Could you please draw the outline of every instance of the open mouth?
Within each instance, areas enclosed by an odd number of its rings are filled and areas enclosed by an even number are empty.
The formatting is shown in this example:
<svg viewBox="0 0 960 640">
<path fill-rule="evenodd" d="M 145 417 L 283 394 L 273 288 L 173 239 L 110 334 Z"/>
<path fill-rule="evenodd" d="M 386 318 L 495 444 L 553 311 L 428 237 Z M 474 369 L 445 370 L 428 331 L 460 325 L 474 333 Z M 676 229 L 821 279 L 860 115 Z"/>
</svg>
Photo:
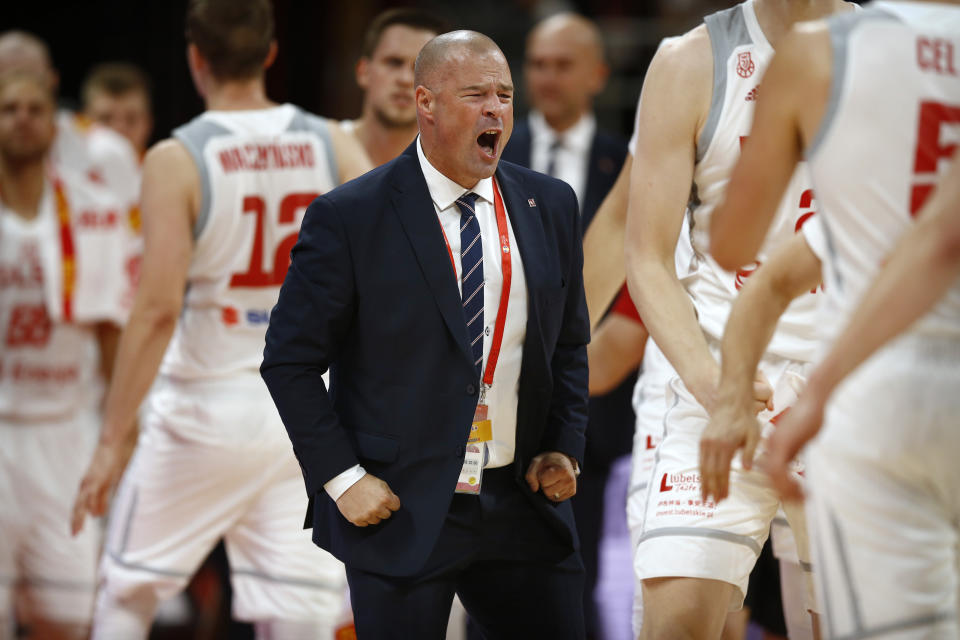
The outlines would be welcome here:
<svg viewBox="0 0 960 640">
<path fill-rule="evenodd" d="M 494 130 L 487 130 L 480 134 L 477 139 L 478 144 L 485 154 L 491 157 L 495 157 L 500 136 L 500 131 Z"/>
</svg>

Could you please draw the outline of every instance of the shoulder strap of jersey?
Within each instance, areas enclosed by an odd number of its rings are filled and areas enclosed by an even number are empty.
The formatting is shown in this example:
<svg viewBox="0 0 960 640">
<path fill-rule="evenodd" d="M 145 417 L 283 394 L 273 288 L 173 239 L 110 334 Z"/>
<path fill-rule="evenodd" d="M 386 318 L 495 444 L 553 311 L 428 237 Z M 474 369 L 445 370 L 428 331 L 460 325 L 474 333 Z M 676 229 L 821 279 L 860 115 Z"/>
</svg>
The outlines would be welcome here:
<svg viewBox="0 0 960 640">
<path fill-rule="evenodd" d="M 201 201 L 193 231 L 193 235 L 195 240 L 199 237 L 209 218 L 211 202 L 211 182 L 208 168 L 204 159 L 203 150 L 211 138 L 230 133 L 225 127 L 201 116 L 178 128 L 173 131 L 173 137 L 184 145 L 193 159 L 197 169 L 201 187 Z"/>
<path fill-rule="evenodd" d="M 832 53 L 832 65 L 831 84 L 826 109 L 817 130 L 805 152 L 805 159 L 809 161 L 814 156 L 826 137 L 838 110 L 848 69 L 848 53 L 850 37 L 858 26 L 877 20 L 898 20 L 897 16 L 880 8 L 858 11 L 852 11 L 830 17 L 827 22 L 830 34 Z"/>
<path fill-rule="evenodd" d="M 705 155 L 715 134 L 724 104 L 727 82 L 727 61 L 735 48 L 744 44 L 753 43 L 743 12 L 743 3 L 707 16 L 703 20 L 710 38 L 713 58 L 713 87 L 710 108 L 706 122 L 697 143 L 696 161 L 700 162 Z"/>
</svg>

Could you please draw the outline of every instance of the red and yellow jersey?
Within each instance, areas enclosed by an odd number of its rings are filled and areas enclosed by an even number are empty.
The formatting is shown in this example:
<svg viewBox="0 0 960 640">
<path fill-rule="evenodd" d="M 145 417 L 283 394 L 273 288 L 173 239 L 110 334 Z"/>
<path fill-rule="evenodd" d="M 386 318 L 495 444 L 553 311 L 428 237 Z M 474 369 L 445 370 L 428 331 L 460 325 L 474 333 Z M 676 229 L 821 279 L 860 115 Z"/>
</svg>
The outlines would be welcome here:
<svg viewBox="0 0 960 640">
<path fill-rule="evenodd" d="M 0 341 L 0 419 L 12 421 L 60 421 L 78 411 L 97 407 L 102 386 L 97 376 L 98 348 L 93 325 L 98 322 L 123 323 L 133 296 L 122 207 L 112 194 L 89 183 L 84 177 L 60 173 L 48 180 L 37 216 L 28 221 L 5 207 L 0 193 Z"/>
</svg>

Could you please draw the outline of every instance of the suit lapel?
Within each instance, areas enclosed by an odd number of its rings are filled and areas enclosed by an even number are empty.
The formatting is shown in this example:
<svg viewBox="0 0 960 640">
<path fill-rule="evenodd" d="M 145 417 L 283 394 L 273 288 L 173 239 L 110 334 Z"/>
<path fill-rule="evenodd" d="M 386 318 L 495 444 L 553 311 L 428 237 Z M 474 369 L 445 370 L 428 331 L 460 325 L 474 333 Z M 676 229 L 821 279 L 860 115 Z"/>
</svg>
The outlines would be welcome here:
<svg viewBox="0 0 960 640">
<path fill-rule="evenodd" d="M 528 294 L 540 289 L 546 281 L 545 262 L 542 258 L 546 241 L 540 211 L 533 192 L 525 191 L 523 183 L 514 176 L 513 172 L 507 172 L 501 167 L 496 171 L 496 176 L 513 230 L 516 237 L 524 270 Z"/>
<path fill-rule="evenodd" d="M 439 222 L 417 158 L 415 147 L 411 146 L 398 158 L 393 181 L 392 203 L 419 263 L 423 276 L 432 292 L 444 321 L 468 362 L 473 363 L 456 279 Z"/>
</svg>

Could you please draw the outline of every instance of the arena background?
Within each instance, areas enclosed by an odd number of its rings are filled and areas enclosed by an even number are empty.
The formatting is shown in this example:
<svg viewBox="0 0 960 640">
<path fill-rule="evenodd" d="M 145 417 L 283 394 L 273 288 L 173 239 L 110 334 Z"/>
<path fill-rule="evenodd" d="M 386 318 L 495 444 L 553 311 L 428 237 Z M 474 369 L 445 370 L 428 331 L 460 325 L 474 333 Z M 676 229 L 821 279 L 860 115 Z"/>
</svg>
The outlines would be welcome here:
<svg viewBox="0 0 960 640">
<path fill-rule="evenodd" d="M 596 103 L 600 126 L 628 137 L 644 71 L 661 37 L 678 34 L 697 24 L 705 13 L 735 3 L 712 0 L 601 0 L 572 2 L 559 0 L 479 0 L 447 2 L 440 0 L 401 2 L 366 0 L 339 2 L 323 0 L 274 0 L 279 57 L 268 73 L 268 93 L 273 100 L 291 102 L 334 119 L 358 116 L 362 97 L 354 81 L 354 68 L 365 28 L 378 12 L 395 6 L 419 6 L 446 18 L 454 28 L 471 28 L 490 35 L 507 54 L 518 90 L 516 115 L 527 113 L 522 81 L 522 60 L 525 35 L 536 21 L 559 10 L 575 10 L 596 20 L 602 28 L 612 71 L 607 88 Z M 61 78 L 60 99 L 66 105 L 76 104 L 85 73 L 96 63 L 118 60 L 133 62 L 143 68 L 153 80 L 154 141 L 201 111 L 203 106 L 190 81 L 185 59 L 184 20 L 186 0 L 62 0 L 33 2 L 29 0 L 6 3 L 0 14 L 0 30 L 16 28 L 33 32 L 48 43 Z"/>
<path fill-rule="evenodd" d="M 698 24 L 706 13 L 737 4 L 718 0 L 439 0 L 392 1 L 386 0 L 273 0 L 279 56 L 267 75 L 268 97 L 278 102 L 292 102 L 320 115 L 339 119 L 359 116 L 361 96 L 353 75 L 365 28 L 381 10 L 410 5 L 427 9 L 446 19 L 453 28 L 470 28 L 487 34 L 499 44 L 509 60 L 517 91 L 515 115 L 519 118 L 528 111 L 522 76 L 525 35 L 537 21 L 559 11 L 572 10 L 594 19 L 602 30 L 611 74 L 605 91 L 596 100 L 596 113 L 601 128 L 629 137 L 644 73 L 661 38 L 682 33 Z M 153 142 L 167 136 L 172 129 L 200 113 L 204 107 L 191 82 L 185 58 L 184 15 L 188 0 L 9 0 L 0 11 L 0 32 L 19 28 L 33 33 L 47 42 L 60 77 L 59 101 L 67 107 L 77 107 L 83 77 L 96 63 L 125 60 L 141 67 L 152 80 L 154 121 Z M 158 620 L 150 640 L 185 637 L 242 639 L 254 637 L 250 626 L 229 621 L 229 586 L 225 574 L 225 559 L 221 545 L 197 575 L 189 588 L 188 611 L 168 611 L 167 621 Z"/>
</svg>

